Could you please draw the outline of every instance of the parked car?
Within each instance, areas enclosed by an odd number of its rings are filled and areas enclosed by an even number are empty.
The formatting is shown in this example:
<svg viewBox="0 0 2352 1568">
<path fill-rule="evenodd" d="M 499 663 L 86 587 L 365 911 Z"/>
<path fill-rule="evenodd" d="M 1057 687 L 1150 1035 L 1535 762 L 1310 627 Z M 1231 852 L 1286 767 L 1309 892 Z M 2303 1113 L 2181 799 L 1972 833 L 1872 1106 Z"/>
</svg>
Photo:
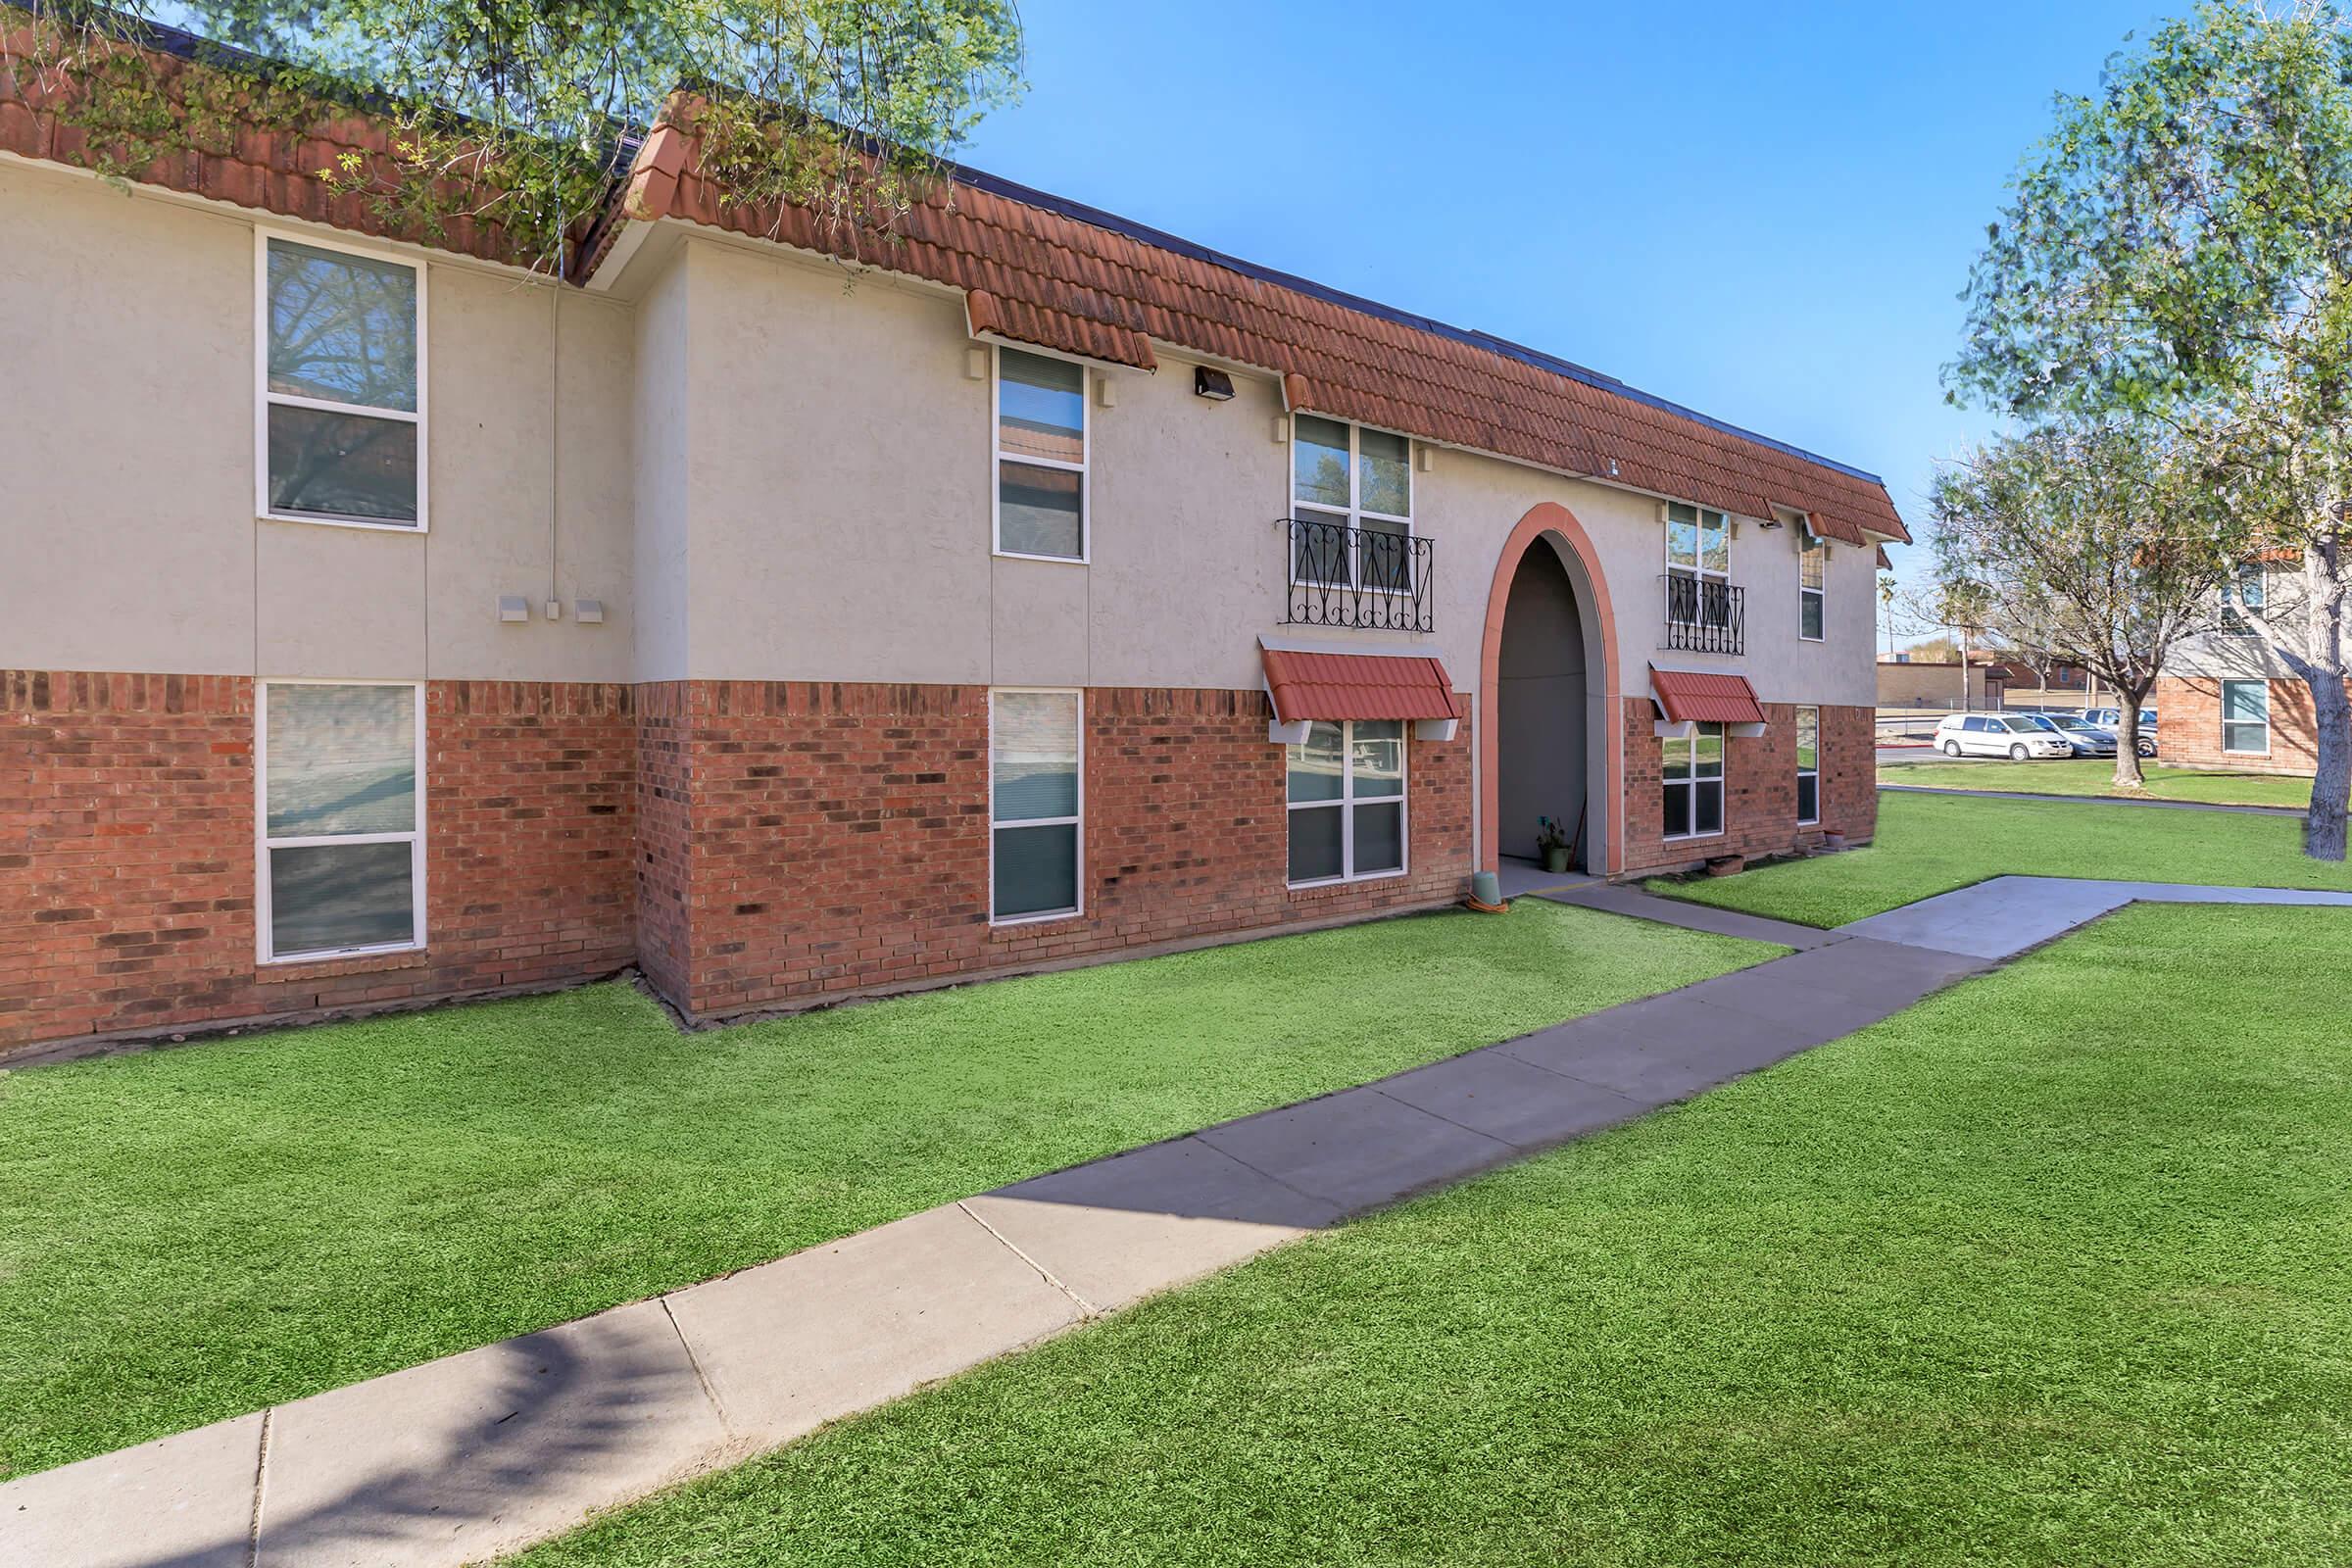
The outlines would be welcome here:
<svg viewBox="0 0 2352 1568">
<path fill-rule="evenodd" d="M 1954 713 L 1946 716 L 1937 724 L 1936 744 L 1947 757 L 1978 756 L 2005 756 L 2014 760 L 2073 757 L 2073 748 L 2055 726 L 2034 714 Z"/>
<path fill-rule="evenodd" d="M 2159 742 L 2157 710 L 2144 708 L 2139 710 L 2137 752 L 2142 759 L 2157 756 Z M 2119 707 L 2084 710 L 2081 717 L 2094 726 L 2120 734 L 2121 710 Z"/>
<path fill-rule="evenodd" d="M 2058 731 L 2073 749 L 2073 756 L 2080 758 L 2115 757 L 2119 747 L 2119 737 L 2113 732 L 2073 714 L 2053 712 L 2038 715 Z"/>
</svg>

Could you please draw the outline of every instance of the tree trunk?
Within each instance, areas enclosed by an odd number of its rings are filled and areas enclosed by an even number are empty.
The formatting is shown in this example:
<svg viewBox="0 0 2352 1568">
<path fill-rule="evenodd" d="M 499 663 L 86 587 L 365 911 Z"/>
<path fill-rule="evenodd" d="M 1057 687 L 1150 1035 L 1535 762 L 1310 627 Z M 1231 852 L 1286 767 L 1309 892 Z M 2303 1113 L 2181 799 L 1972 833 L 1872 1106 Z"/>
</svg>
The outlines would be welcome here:
<svg viewBox="0 0 2352 1568">
<path fill-rule="evenodd" d="M 2139 715 L 2148 687 L 2130 690 L 2118 686 L 2120 704 L 2117 730 L 2118 747 L 2113 781 L 2116 790 L 2144 794 L 2146 786 L 2138 751 Z"/>
<path fill-rule="evenodd" d="M 2308 858 L 2340 862 L 2346 858 L 2347 796 L 2352 793 L 2352 700 L 2347 694 L 2342 639 L 2343 601 L 2339 535 L 2331 529 L 2305 546 L 2306 625 L 2303 655 L 2280 648 L 2291 670 L 2303 680 L 2312 694 L 2317 733 L 2315 779 L 2306 822 L 2305 847 Z"/>
<path fill-rule="evenodd" d="M 2352 703 L 2342 671 L 2315 671 L 2305 680 L 2313 695 L 2317 731 L 2317 766 L 2306 824 L 2305 845 L 2308 858 L 2341 862 L 2347 856 L 2347 796 L 2352 793 Z"/>
</svg>

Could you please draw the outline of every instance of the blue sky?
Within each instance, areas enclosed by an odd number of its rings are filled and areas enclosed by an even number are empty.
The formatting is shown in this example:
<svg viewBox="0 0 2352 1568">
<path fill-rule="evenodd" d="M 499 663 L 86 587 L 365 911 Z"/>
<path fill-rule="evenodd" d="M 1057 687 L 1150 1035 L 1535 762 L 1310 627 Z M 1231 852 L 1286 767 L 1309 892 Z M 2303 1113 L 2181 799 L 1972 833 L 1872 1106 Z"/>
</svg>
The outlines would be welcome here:
<svg viewBox="0 0 2352 1568">
<path fill-rule="evenodd" d="M 1990 425 L 1942 404 L 1937 370 L 1955 352 L 1966 272 L 2020 157 L 2049 126 L 2053 92 L 2094 87 L 2102 62 L 2133 30 L 2185 8 L 2097 0 L 1928 4 L 1454 5 L 1023 0 L 1031 88 L 1022 102 L 984 122 L 963 157 L 974 166 L 1127 216 L 1257 263 L 1562 355 L 1699 410 L 1879 473 L 1917 531 L 1934 464 Z M 1894 550 L 1905 582 L 1925 578 L 1927 552 Z"/>
</svg>

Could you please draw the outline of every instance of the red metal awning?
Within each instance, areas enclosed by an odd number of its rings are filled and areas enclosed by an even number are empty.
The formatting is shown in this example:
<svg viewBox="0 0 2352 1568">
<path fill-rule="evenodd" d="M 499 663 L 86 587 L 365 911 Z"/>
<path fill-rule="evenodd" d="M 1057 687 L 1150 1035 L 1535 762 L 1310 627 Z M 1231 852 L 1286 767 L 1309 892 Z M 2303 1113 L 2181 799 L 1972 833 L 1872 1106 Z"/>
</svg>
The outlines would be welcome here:
<svg viewBox="0 0 2352 1568">
<path fill-rule="evenodd" d="M 1460 719 L 1449 679 L 1438 659 L 1420 656 L 1317 653 L 1261 648 L 1264 674 L 1279 722 L 1294 723 L 1306 720 Z"/>
<path fill-rule="evenodd" d="M 1666 670 L 1652 665 L 1649 673 L 1656 700 L 1670 722 L 1764 723 L 1765 717 L 1749 680 L 1738 674 Z"/>
</svg>

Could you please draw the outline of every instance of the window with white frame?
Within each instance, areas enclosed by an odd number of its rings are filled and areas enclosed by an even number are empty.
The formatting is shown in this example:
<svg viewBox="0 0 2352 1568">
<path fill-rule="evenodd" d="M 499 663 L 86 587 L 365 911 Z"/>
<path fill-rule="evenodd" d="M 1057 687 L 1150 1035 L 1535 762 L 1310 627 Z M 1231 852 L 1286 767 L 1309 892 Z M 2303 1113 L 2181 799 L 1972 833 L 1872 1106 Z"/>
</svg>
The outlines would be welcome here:
<svg viewBox="0 0 2352 1568">
<path fill-rule="evenodd" d="M 1817 823 L 1820 817 L 1819 774 L 1819 709 L 1815 707 L 1798 707 L 1795 710 L 1796 754 L 1796 819 L 1801 824 Z"/>
<path fill-rule="evenodd" d="M 2257 629 L 2247 617 L 2262 618 L 2267 603 L 2267 569 L 2261 562 L 2247 562 L 2238 567 L 2234 581 L 2234 594 L 2225 594 L 2221 619 L 2223 631 L 2235 635 L 2256 635 Z"/>
<path fill-rule="evenodd" d="M 991 919 L 1001 923 L 1075 914 L 1080 911 L 1081 828 L 1083 808 L 1081 694 L 1073 690 L 999 690 L 991 693 Z"/>
<path fill-rule="evenodd" d="M 2222 688 L 2223 743 L 2225 752 L 2266 754 L 2270 751 L 2269 687 L 2267 680 L 2224 681 Z"/>
<path fill-rule="evenodd" d="M 264 961 L 320 957 L 420 947 L 424 944 L 422 795 L 422 687 L 414 683 L 269 682 L 260 684 L 257 704 L 260 852 L 257 875 L 260 956 Z"/>
<path fill-rule="evenodd" d="M 1412 482 L 1410 441 L 1403 436 L 1302 414 L 1294 416 L 1292 429 L 1294 520 L 1293 576 L 1294 582 L 1411 593 Z"/>
<path fill-rule="evenodd" d="M 1800 639 L 1820 641 L 1824 639 L 1826 585 L 1827 542 L 1812 532 L 1806 521 L 1800 520 L 1796 526 L 1799 560 Z"/>
<path fill-rule="evenodd" d="M 1730 521 L 1724 513 L 1680 503 L 1667 505 L 1668 619 L 1675 624 L 1725 627 L 1730 624 L 1729 561 Z"/>
<path fill-rule="evenodd" d="M 271 518 L 416 529 L 425 527 L 424 288 L 422 267 L 374 254 L 262 232 L 259 236 L 258 511 Z"/>
<path fill-rule="evenodd" d="M 1666 737 L 1660 740 L 1664 809 L 1664 838 L 1673 839 L 1719 835 L 1724 829 L 1725 732 L 1722 723 L 1695 723 L 1687 735 Z"/>
<path fill-rule="evenodd" d="M 998 345 L 996 352 L 997 550 L 1000 554 L 1077 561 L 1088 557 L 1088 370 L 1080 364 Z"/>
<path fill-rule="evenodd" d="M 1304 743 L 1287 748 L 1288 879 L 1292 886 L 1396 874 L 1406 868 L 1405 729 L 1402 721 L 1313 722 Z"/>
</svg>

